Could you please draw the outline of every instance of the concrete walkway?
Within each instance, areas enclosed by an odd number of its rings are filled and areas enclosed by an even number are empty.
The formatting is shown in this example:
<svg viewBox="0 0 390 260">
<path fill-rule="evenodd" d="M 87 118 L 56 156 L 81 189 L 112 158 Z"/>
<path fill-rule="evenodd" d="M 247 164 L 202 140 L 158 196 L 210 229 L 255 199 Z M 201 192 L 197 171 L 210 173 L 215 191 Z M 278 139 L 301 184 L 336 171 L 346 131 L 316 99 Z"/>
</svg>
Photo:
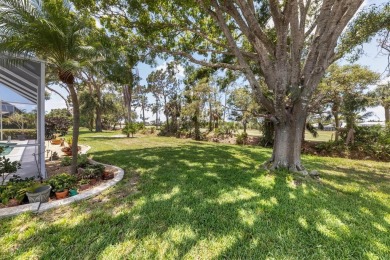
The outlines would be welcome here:
<svg viewBox="0 0 390 260">
<path fill-rule="evenodd" d="M 37 164 L 35 160 L 34 154 L 38 154 L 38 147 L 33 145 L 36 144 L 36 140 L 29 140 L 27 144 L 31 146 L 26 146 L 23 153 L 22 157 L 20 161 L 21 165 L 21 169 L 20 169 L 15 173 L 18 174 L 21 178 L 34 177 L 38 177 L 38 169 Z"/>
</svg>

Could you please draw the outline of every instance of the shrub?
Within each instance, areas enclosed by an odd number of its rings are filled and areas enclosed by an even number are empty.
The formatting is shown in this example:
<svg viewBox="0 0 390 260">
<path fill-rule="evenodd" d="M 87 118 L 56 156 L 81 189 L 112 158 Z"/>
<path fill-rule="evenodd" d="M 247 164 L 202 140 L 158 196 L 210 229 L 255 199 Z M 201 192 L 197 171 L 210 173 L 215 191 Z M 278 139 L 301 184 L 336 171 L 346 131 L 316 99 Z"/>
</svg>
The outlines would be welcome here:
<svg viewBox="0 0 390 260">
<path fill-rule="evenodd" d="M 93 164 L 89 166 L 86 168 L 91 168 L 95 170 L 99 175 L 102 175 L 104 173 L 105 167 L 103 164 Z"/>
<path fill-rule="evenodd" d="M 127 137 L 130 137 L 130 133 L 133 138 L 133 135 L 137 132 L 139 128 L 138 129 L 139 125 L 136 123 L 126 123 L 125 127 L 122 130 L 122 132 L 124 135 L 125 133 Z"/>
<path fill-rule="evenodd" d="M 59 156 L 57 152 L 53 152 L 52 156 L 51 157 L 52 160 L 58 160 L 59 158 Z"/>
<path fill-rule="evenodd" d="M 62 173 L 54 176 L 47 181 L 52 187 L 53 192 L 61 192 L 65 190 L 65 189 L 69 189 L 73 187 L 76 183 L 77 181 L 75 177 L 71 175 L 66 173 Z"/>
<path fill-rule="evenodd" d="M 248 138 L 248 134 L 246 133 L 240 133 L 242 134 L 238 134 L 236 137 L 236 144 L 246 144 Z"/>
<path fill-rule="evenodd" d="M 61 160 L 61 166 L 70 166 L 71 164 L 71 158 L 69 157 L 63 157 Z"/>
<path fill-rule="evenodd" d="M 37 137 L 37 130 L 35 129 L 3 129 L 3 134 L 7 139 L 10 135 L 11 139 L 19 139 L 18 136 L 23 135 L 24 135 L 26 139 L 36 139 Z"/>
<path fill-rule="evenodd" d="M 266 147 L 272 147 L 274 142 L 274 124 L 269 119 L 265 119 L 260 125 L 260 131 L 262 132 L 262 136 L 260 139 L 260 145 Z"/>
<path fill-rule="evenodd" d="M 37 182 L 34 181 L 34 177 L 30 178 L 21 179 L 19 175 L 13 175 L 13 178 L 10 178 L 10 179 L 5 186 L 0 186 L 0 202 L 4 204 L 7 204 L 10 199 L 15 199 L 20 203 L 25 197 L 26 190 L 31 186 Z"/>
<path fill-rule="evenodd" d="M 9 158 L 4 157 L 6 156 L 1 157 L 0 155 L 0 169 L 1 185 L 3 185 L 5 181 L 6 178 L 11 174 L 16 172 L 20 167 L 21 166 L 19 162 L 17 161 L 15 161 L 11 162 Z"/>
<path fill-rule="evenodd" d="M 89 163 L 88 159 L 88 155 L 86 154 L 80 154 L 82 155 L 78 155 L 77 159 L 77 163 L 78 167 L 85 168 Z"/>
<path fill-rule="evenodd" d="M 82 172 L 80 177 L 82 178 L 80 179 L 86 179 L 101 178 L 101 177 L 103 173 L 105 168 L 104 165 L 100 164 L 93 164 L 95 165 L 90 165 L 83 171 Z"/>
<path fill-rule="evenodd" d="M 368 157 L 373 159 L 382 160 L 390 160 L 390 134 L 389 125 L 384 128 L 377 126 L 371 126 L 369 127 L 365 126 L 363 127 L 356 127 L 354 137 L 354 143 L 347 146 L 345 144 L 345 140 L 347 136 L 347 131 L 340 131 L 340 140 L 336 142 L 337 141 L 331 141 L 323 143 L 316 145 L 316 149 L 320 151 L 326 151 L 327 153 L 334 152 L 340 153 L 341 152 L 345 152 L 349 153 L 352 152 L 360 157 Z"/>
</svg>

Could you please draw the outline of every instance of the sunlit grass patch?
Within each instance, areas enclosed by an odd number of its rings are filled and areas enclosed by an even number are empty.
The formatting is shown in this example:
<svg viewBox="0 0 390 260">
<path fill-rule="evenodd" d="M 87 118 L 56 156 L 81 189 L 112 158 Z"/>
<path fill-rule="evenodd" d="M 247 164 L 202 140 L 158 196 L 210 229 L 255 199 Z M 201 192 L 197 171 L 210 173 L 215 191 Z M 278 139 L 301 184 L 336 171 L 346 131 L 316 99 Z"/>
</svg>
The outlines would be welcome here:
<svg viewBox="0 0 390 260">
<path fill-rule="evenodd" d="M 29 258 L 58 259 L 179 259 L 208 259 L 217 258 L 240 259 L 387 259 L 390 247 L 390 164 L 367 161 L 357 161 L 345 159 L 304 156 L 303 161 L 309 170 L 317 170 L 321 175 L 320 180 L 304 178 L 282 171 L 274 173 L 266 172 L 260 165 L 272 155 L 270 149 L 189 141 L 181 139 L 138 135 L 134 138 L 117 138 L 118 132 L 102 133 L 98 134 L 83 132 L 79 142 L 93 146 L 91 153 L 95 160 L 119 166 L 125 170 L 125 177 L 120 183 L 97 197 L 38 215 L 26 214 L 2 220 L 0 224 L 0 259 Z"/>
</svg>

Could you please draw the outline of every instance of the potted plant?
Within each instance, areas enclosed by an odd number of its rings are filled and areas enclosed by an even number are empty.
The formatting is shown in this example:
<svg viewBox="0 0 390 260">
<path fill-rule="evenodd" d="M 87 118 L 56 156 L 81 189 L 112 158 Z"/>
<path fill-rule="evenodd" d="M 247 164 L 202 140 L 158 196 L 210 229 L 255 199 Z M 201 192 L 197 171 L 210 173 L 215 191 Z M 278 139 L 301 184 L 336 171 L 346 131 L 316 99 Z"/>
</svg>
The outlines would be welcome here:
<svg viewBox="0 0 390 260">
<path fill-rule="evenodd" d="M 84 169 L 83 174 L 84 178 L 86 178 L 90 179 L 90 185 L 92 185 L 96 184 L 98 176 L 99 176 L 97 170 L 93 168 L 88 167 Z"/>
<path fill-rule="evenodd" d="M 71 147 L 65 147 L 60 150 L 66 154 L 66 155 L 71 156 L 72 154 Z"/>
<path fill-rule="evenodd" d="M 102 175 L 103 180 L 107 180 L 115 178 L 114 177 L 114 172 L 111 170 L 107 168 L 105 168 L 103 172 L 103 177 Z"/>
<path fill-rule="evenodd" d="M 34 181 L 30 178 L 22 179 L 18 176 L 14 174 L 14 177 L 9 180 L 5 185 L 1 187 L 1 198 L 2 203 L 8 206 L 14 206 L 19 205 L 24 199 L 26 194 L 26 188 L 30 187 Z"/>
<path fill-rule="evenodd" d="M 10 207 L 19 205 L 24 198 L 25 194 L 22 193 L 24 192 L 20 192 L 23 188 L 20 184 L 16 183 L 12 183 L 8 182 L 4 189 L 2 190 L 1 195 L 1 199 L 2 203 Z"/>
<path fill-rule="evenodd" d="M 60 145 L 61 143 L 61 139 L 52 139 L 51 142 L 52 145 Z"/>
<path fill-rule="evenodd" d="M 34 184 L 26 189 L 26 194 L 30 203 L 41 202 L 41 203 L 49 201 L 50 193 L 52 187 L 49 185 L 43 185 L 39 183 L 34 183 Z"/>
<path fill-rule="evenodd" d="M 69 195 L 72 196 L 74 196 L 78 194 L 77 189 L 74 187 L 72 187 L 69 191 Z"/>
<path fill-rule="evenodd" d="M 53 160 L 59 160 L 59 156 L 57 152 L 53 152 L 50 159 Z"/>
<path fill-rule="evenodd" d="M 75 177 L 71 175 L 66 173 L 62 173 L 51 178 L 48 182 L 52 187 L 54 192 L 57 199 L 62 199 L 68 196 L 69 190 L 72 186 L 73 187 L 76 182 L 76 178 Z"/>
<path fill-rule="evenodd" d="M 88 189 L 90 187 L 89 180 L 87 179 L 81 179 L 79 183 L 79 189 L 80 191 Z"/>
<path fill-rule="evenodd" d="M 97 178 L 103 177 L 103 175 L 105 171 L 105 166 L 103 164 L 95 163 L 97 164 L 93 164 L 87 167 L 95 170 L 94 176 L 95 175 L 96 179 Z"/>
</svg>

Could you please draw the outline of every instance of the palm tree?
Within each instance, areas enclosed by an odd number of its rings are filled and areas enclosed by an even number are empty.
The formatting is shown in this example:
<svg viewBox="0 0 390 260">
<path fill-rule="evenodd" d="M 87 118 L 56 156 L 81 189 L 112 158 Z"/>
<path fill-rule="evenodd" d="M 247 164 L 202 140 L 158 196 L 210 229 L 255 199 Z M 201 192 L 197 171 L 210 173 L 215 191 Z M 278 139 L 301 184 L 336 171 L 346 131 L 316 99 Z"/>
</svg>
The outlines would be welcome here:
<svg viewBox="0 0 390 260">
<path fill-rule="evenodd" d="M 48 70 L 50 72 L 57 75 L 58 79 L 66 85 L 69 91 L 73 107 L 73 143 L 72 152 L 73 156 L 72 165 L 72 172 L 77 173 L 77 162 L 79 127 L 80 113 L 76 82 L 77 73 L 84 67 L 90 64 L 93 57 L 97 57 L 96 50 L 87 43 L 93 29 L 94 20 L 86 16 L 83 16 L 72 10 L 71 4 L 66 0 L 0 0 L 0 50 L 5 51 L 10 54 L 29 56 L 34 56 L 46 61 Z"/>
</svg>

